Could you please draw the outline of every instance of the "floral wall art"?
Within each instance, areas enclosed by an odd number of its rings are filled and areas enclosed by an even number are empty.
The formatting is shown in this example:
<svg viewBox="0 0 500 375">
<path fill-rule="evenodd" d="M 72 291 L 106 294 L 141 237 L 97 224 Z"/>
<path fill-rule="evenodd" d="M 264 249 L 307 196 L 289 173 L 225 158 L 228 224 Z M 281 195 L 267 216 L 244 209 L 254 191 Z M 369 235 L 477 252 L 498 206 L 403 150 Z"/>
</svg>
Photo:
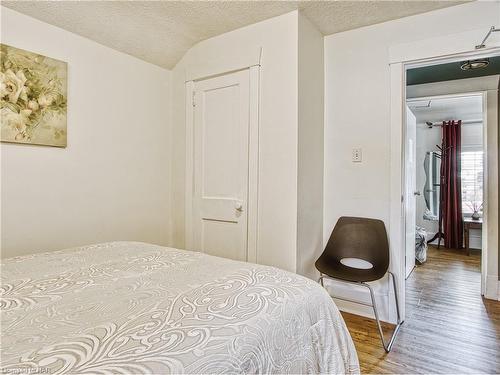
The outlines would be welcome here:
<svg viewBox="0 0 500 375">
<path fill-rule="evenodd" d="M 66 117 L 67 103 L 67 63 L 0 43 L 0 88 L 1 142 L 9 142 L 44 145 L 62 147 L 66 147 L 67 141 L 67 121 Z"/>
</svg>

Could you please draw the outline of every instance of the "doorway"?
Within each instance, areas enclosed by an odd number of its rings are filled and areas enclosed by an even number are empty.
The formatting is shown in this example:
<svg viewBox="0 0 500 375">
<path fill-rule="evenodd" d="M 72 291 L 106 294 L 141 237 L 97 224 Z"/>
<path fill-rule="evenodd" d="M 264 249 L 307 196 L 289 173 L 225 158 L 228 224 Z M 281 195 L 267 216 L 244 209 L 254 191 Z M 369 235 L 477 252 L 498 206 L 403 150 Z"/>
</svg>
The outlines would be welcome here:
<svg viewBox="0 0 500 375">
<path fill-rule="evenodd" d="M 424 267 L 442 270 L 428 273 L 425 280 L 450 278 L 458 281 L 460 270 L 469 265 L 470 276 L 463 289 L 470 287 L 471 293 L 484 294 L 481 259 L 487 252 L 487 221 L 485 215 L 488 206 L 487 156 L 487 116 L 486 109 L 487 91 L 452 94 L 447 94 L 472 85 L 471 81 L 467 79 L 418 85 L 407 89 L 407 148 L 408 158 L 405 164 L 405 173 L 407 177 L 406 202 L 406 280 L 415 266 L 421 274 Z M 414 289 L 420 289 L 417 281 L 420 275 L 416 275 L 405 284 Z M 452 145 L 446 138 L 450 133 L 458 139 Z M 444 95 L 420 96 L 417 94 L 438 92 Z M 498 87 L 498 79 L 495 75 L 494 86 Z M 452 237 L 455 233 L 457 238 L 445 240 L 447 236 Z M 478 283 L 471 283 L 475 276 Z"/>
<path fill-rule="evenodd" d="M 456 212 L 454 207 L 451 212 L 460 216 L 457 220 L 461 226 L 453 226 L 460 243 L 454 243 L 451 247 L 464 248 L 468 254 L 478 252 L 470 249 L 480 249 L 481 294 L 490 299 L 498 300 L 498 217 L 498 93 L 500 77 L 500 56 L 493 55 L 474 60 L 457 60 L 440 64 L 407 66 L 407 83 L 405 97 L 406 104 L 412 106 L 406 110 L 419 115 L 421 128 L 416 129 L 428 135 L 440 127 L 443 135 L 443 121 L 455 119 L 457 123 L 461 117 L 462 151 L 456 157 L 462 161 L 462 167 L 457 173 L 461 190 L 454 199 L 460 198 L 462 210 Z M 405 218 L 409 216 L 408 207 L 412 199 L 426 203 L 431 212 L 420 209 L 417 216 L 420 220 L 422 232 L 420 238 L 440 247 L 446 234 L 444 230 L 436 230 L 435 225 L 430 227 L 431 217 L 439 216 L 439 194 L 437 190 L 429 196 L 429 192 L 416 188 L 414 192 L 415 198 L 405 190 Z M 441 150 L 434 148 L 429 156 L 427 168 L 438 170 Z M 462 75 L 462 70 L 476 60 L 484 63 L 483 67 L 490 67 L 490 69 L 477 69 L 471 74 Z M 405 160 L 403 167 L 405 176 L 411 175 L 412 171 L 407 171 L 407 163 L 410 147 L 405 142 L 404 146 Z M 414 231 L 411 223 L 405 220 L 405 231 Z M 405 245 L 408 253 L 410 235 L 406 234 Z M 411 137 L 411 131 L 405 127 L 404 138 Z M 426 230 L 435 233 L 430 237 L 426 235 Z M 450 207 L 444 209 L 449 216 Z M 434 187 L 441 188 L 434 180 Z M 417 194 L 425 193 L 423 199 Z M 421 221 L 424 215 L 427 220 Z M 434 143 L 441 144 L 434 139 Z"/>
<path fill-rule="evenodd" d="M 477 37 L 476 33 L 471 32 L 458 35 L 450 35 L 440 38 L 433 38 L 420 42 L 391 46 L 390 61 L 391 91 L 391 203 L 390 225 L 391 262 L 398 277 L 398 294 L 402 303 L 402 316 L 406 317 L 405 304 L 406 299 L 405 286 L 405 229 L 406 225 L 405 214 L 405 157 L 406 147 L 405 143 L 406 123 L 406 71 L 413 69 L 451 63 L 455 63 L 482 58 L 500 57 L 500 45 L 494 43 L 486 48 L 474 50 Z M 491 222 L 488 238 L 490 245 L 482 261 L 487 267 L 482 267 L 483 275 L 485 270 L 485 296 L 498 301 L 498 221 L 496 217 L 498 210 L 498 187 L 497 185 L 487 193 L 495 199 L 488 199 L 492 204 L 491 209 L 496 218 Z M 488 147 L 490 161 L 496 162 L 496 167 L 489 162 L 488 169 L 488 174 L 490 181 L 498 182 L 498 138 L 497 127 L 491 125 L 487 131 L 492 135 L 487 137 L 491 142 L 495 142 L 494 147 Z M 488 122 L 492 124 L 498 124 L 498 112 L 492 116 L 488 115 Z M 395 322 L 394 313 L 390 313 L 389 321 Z M 465 91 L 482 91 L 470 87 Z M 394 306 L 390 304 L 389 309 L 394 311 Z M 498 86 L 496 93 L 498 95 Z"/>
</svg>

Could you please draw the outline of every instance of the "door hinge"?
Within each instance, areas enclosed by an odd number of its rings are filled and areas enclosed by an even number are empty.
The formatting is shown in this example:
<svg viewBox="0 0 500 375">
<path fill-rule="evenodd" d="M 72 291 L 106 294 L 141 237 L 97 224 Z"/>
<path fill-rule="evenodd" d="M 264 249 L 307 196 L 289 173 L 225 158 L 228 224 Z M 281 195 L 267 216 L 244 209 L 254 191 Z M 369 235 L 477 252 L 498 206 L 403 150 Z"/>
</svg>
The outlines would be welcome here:
<svg viewBox="0 0 500 375">
<path fill-rule="evenodd" d="M 192 106 L 194 107 L 196 106 L 195 95 L 196 97 L 196 93 L 194 90 L 192 93 Z"/>
</svg>

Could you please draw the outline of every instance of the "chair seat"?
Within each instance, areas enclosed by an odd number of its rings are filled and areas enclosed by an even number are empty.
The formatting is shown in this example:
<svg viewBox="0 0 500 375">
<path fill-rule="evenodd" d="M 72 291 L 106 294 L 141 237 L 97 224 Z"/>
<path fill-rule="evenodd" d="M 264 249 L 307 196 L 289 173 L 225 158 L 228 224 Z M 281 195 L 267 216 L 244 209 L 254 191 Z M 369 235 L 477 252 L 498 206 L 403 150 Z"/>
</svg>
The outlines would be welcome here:
<svg viewBox="0 0 500 375">
<path fill-rule="evenodd" d="M 380 279 L 384 276 L 387 270 L 384 268 L 379 268 L 375 267 L 368 269 L 355 268 L 347 266 L 332 258 L 326 259 L 320 257 L 315 264 L 316 268 L 323 274 L 336 279 L 353 282 L 368 282 Z"/>
</svg>

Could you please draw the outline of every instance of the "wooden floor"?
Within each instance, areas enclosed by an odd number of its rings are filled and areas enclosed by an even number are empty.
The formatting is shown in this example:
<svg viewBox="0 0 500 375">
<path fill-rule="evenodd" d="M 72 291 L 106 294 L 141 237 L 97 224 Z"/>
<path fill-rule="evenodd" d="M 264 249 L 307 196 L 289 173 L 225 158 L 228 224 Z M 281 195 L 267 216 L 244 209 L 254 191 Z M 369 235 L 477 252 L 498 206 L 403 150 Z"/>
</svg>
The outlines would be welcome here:
<svg viewBox="0 0 500 375">
<path fill-rule="evenodd" d="M 346 313 L 342 313 L 353 338 L 359 357 L 362 373 L 370 374 L 379 373 L 415 374 L 431 373 L 466 374 L 474 373 L 495 374 L 500 373 L 500 302 L 483 299 L 480 294 L 480 255 L 474 252 L 467 257 L 466 252 L 429 248 L 427 263 L 416 268 L 407 280 L 406 319 L 397 337 L 391 353 L 386 354 L 382 348 L 375 324 L 373 320 Z M 384 329 L 391 329 L 391 325 L 384 325 Z"/>
</svg>

